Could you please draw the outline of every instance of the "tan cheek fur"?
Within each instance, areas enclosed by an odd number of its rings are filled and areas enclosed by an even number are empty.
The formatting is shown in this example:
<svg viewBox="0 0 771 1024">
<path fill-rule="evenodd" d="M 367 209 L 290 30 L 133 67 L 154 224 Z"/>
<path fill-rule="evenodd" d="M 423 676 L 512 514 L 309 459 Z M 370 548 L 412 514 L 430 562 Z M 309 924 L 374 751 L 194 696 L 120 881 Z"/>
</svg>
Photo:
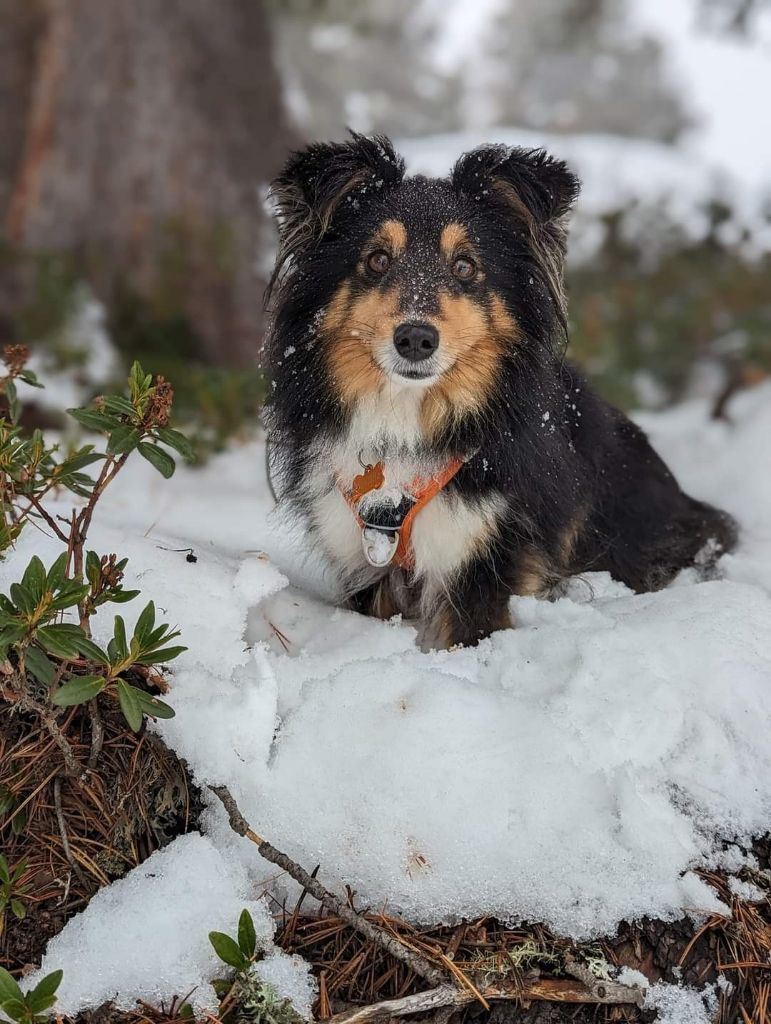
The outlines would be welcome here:
<svg viewBox="0 0 771 1024">
<path fill-rule="evenodd" d="M 440 315 L 437 322 L 444 348 L 454 364 L 427 393 L 423 407 L 423 424 L 428 436 L 434 435 L 450 420 L 480 409 L 493 386 L 499 361 L 506 346 L 517 340 L 519 335 L 517 324 L 507 311 L 499 296 L 493 294 L 488 311 L 468 297 L 444 295 L 440 301 Z"/>
<path fill-rule="evenodd" d="M 353 404 L 359 399 L 376 393 L 384 383 L 384 373 L 374 359 L 373 348 L 376 341 L 384 335 L 391 336 L 399 320 L 397 294 L 392 290 L 387 292 L 373 291 L 352 299 L 350 284 L 346 282 L 341 286 L 327 309 L 321 325 L 321 332 L 327 346 L 328 360 L 332 379 L 341 399 L 347 404 Z"/>
</svg>

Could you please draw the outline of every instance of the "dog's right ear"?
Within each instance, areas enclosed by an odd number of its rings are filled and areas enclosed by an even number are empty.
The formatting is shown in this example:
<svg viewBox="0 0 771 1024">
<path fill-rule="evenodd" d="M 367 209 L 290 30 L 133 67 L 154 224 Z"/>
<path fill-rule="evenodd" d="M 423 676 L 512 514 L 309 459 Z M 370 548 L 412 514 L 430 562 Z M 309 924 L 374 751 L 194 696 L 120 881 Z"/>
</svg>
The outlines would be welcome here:
<svg viewBox="0 0 771 1024">
<path fill-rule="evenodd" d="M 291 156 L 280 175 L 272 183 L 269 194 L 278 221 L 280 240 L 280 262 L 297 253 L 324 234 L 330 227 L 337 213 L 341 211 L 345 200 L 355 189 L 363 189 L 370 181 L 379 191 L 398 184 L 404 176 L 404 161 L 396 153 L 390 140 L 384 136 L 368 137 L 351 132 L 351 140 L 341 143 L 315 143 Z"/>
</svg>

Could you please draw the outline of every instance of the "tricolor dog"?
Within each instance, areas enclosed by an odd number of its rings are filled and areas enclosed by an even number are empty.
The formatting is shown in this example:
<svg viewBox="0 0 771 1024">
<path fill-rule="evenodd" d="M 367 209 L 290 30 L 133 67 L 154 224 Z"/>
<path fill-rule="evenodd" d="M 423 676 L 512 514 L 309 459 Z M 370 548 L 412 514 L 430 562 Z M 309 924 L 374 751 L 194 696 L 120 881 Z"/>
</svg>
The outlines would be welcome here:
<svg viewBox="0 0 771 1024">
<path fill-rule="evenodd" d="M 341 144 L 315 144 L 292 156 L 271 189 L 281 237 L 272 287 L 273 317 L 267 348 L 273 391 L 268 413 L 272 450 L 281 478 L 282 501 L 302 517 L 339 577 L 341 592 L 350 607 L 383 618 L 400 612 L 421 622 L 424 646 L 469 645 L 510 624 L 509 596 L 546 594 L 565 576 L 604 570 L 637 592 L 663 587 L 710 542 L 713 551 L 731 549 L 737 534 L 730 516 L 685 494 L 639 428 L 593 392 L 579 372 L 563 358 L 567 329 L 563 274 L 567 219 L 580 185 L 566 165 L 541 151 L 488 145 L 461 156 L 449 178 L 408 177 L 388 138 L 355 136 Z"/>
</svg>

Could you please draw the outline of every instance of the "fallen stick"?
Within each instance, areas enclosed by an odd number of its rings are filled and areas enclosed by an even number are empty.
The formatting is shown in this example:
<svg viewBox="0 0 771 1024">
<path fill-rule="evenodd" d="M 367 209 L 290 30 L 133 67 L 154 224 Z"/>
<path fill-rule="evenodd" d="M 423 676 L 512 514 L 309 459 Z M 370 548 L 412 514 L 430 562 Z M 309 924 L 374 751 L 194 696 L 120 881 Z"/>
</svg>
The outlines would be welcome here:
<svg viewBox="0 0 771 1024">
<path fill-rule="evenodd" d="M 600 983 L 600 987 L 592 991 L 582 983 L 566 979 L 536 978 L 517 982 L 505 979 L 496 984 L 479 986 L 479 992 L 487 1001 L 558 1002 L 568 1004 L 641 1005 L 643 996 L 639 989 L 614 983 Z M 477 1000 L 477 996 L 468 990 L 447 984 L 399 999 L 389 1000 L 337 1014 L 329 1019 L 328 1024 L 360 1024 L 390 1017 L 403 1017 L 451 1006 L 458 1008 Z"/>
<path fill-rule="evenodd" d="M 61 793 L 62 777 L 57 774 L 53 784 L 54 807 L 62 843 L 63 852 L 68 863 L 82 885 L 87 887 L 88 884 L 84 875 L 76 861 L 74 860 L 69 842 L 65 819 L 62 806 Z"/>
<path fill-rule="evenodd" d="M 325 888 L 318 880 L 256 833 L 243 816 L 227 786 L 210 786 L 209 789 L 219 798 L 226 810 L 231 828 L 238 834 L 250 840 L 256 845 L 261 856 L 285 871 L 327 909 L 335 913 L 348 924 L 370 941 L 378 945 L 407 966 L 416 974 L 432 984 L 443 988 L 447 980 L 445 973 L 431 964 L 428 960 L 406 947 L 388 932 L 377 926 L 353 909 L 348 903 Z M 456 991 L 450 985 L 448 991 Z"/>
<path fill-rule="evenodd" d="M 627 1002 L 630 992 L 637 992 L 637 1005 L 642 1007 L 643 993 L 638 989 L 627 986 L 615 981 L 599 978 L 590 971 L 588 967 L 571 958 L 566 956 L 564 962 L 563 968 L 565 972 L 582 983 L 590 993 L 598 997 L 600 1001 Z"/>
</svg>

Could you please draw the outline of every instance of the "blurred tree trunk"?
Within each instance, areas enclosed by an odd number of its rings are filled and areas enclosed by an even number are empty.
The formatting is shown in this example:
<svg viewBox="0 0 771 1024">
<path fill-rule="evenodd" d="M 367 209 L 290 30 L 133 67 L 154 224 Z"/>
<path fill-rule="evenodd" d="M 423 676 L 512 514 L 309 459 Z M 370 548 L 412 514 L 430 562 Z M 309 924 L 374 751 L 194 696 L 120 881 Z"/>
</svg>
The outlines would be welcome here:
<svg viewBox="0 0 771 1024">
<path fill-rule="evenodd" d="M 7 242 L 25 251 L 69 253 L 108 307 L 118 294 L 136 296 L 153 315 L 188 324 L 204 359 L 225 365 L 246 366 L 255 358 L 260 336 L 262 297 L 273 230 L 262 207 L 261 187 L 274 175 L 291 142 L 262 0 L 0 0 L 0 223 Z"/>
</svg>

